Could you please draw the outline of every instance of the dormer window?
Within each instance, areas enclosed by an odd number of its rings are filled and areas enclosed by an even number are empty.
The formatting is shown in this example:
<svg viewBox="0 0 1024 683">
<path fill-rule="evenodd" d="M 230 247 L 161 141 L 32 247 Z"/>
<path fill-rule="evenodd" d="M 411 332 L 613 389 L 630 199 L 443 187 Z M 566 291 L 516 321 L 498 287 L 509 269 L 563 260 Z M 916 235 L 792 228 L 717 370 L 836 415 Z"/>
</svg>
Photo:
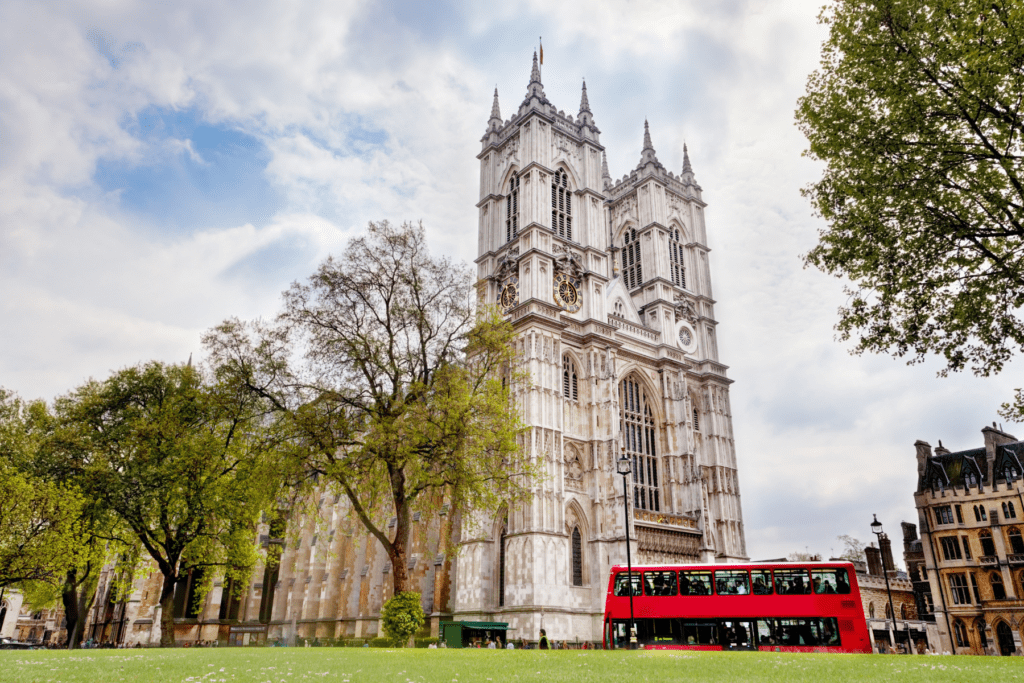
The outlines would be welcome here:
<svg viewBox="0 0 1024 683">
<path fill-rule="evenodd" d="M 641 255 L 641 246 L 635 229 L 630 228 L 625 231 L 624 238 L 624 244 L 622 252 L 622 263 L 623 281 L 627 288 L 631 290 L 640 286 L 643 282 Z"/>
<path fill-rule="evenodd" d="M 551 201 L 552 229 L 558 236 L 571 241 L 572 235 L 571 192 L 568 187 L 568 176 L 564 170 L 560 170 L 553 175 L 551 190 Z"/>
<path fill-rule="evenodd" d="M 506 243 L 518 236 L 519 216 L 518 197 L 520 185 L 520 178 L 517 174 L 513 174 L 509 182 L 508 192 L 506 198 Z"/>
<path fill-rule="evenodd" d="M 686 289 L 686 278 L 683 253 L 683 249 L 680 237 L 680 232 L 678 229 L 670 230 L 669 237 L 670 260 L 671 278 L 674 285 Z"/>
</svg>

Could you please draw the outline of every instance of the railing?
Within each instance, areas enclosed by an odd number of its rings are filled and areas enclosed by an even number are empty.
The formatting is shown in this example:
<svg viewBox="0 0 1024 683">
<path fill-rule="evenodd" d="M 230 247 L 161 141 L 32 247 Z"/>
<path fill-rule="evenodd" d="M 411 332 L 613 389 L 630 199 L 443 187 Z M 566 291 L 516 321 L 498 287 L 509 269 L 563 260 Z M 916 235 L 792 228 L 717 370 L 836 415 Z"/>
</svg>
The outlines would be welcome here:
<svg viewBox="0 0 1024 683">
<path fill-rule="evenodd" d="M 998 566 L 999 562 L 997 556 L 980 556 L 979 559 L 980 564 L 984 566 Z"/>
<path fill-rule="evenodd" d="M 1024 564 L 1024 554 L 1007 554 L 1007 560 L 1009 564 Z"/>
<path fill-rule="evenodd" d="M 614 326 L 619 329 L 637 336 L 645 338 L 655 342 L 659 341 L 660 333 L 649 328 L 639 326 L 613 314 L 609 314 L 609 322 Z"/>
</svg>

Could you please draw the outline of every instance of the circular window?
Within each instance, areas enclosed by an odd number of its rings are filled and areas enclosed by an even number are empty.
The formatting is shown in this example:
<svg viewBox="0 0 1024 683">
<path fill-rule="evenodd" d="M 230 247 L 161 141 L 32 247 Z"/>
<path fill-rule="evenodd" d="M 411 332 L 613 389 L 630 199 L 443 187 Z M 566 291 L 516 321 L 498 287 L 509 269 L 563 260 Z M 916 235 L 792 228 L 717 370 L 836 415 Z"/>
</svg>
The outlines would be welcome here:
<svg viewBox="0 0 1024 683">
<path fill-rule="evenodd" d="M 678 336 L 680 345 L 684 347 L 688 347 L 692 342 L 692 334 L 687 327 L 681 327 Z"/>
</svg>

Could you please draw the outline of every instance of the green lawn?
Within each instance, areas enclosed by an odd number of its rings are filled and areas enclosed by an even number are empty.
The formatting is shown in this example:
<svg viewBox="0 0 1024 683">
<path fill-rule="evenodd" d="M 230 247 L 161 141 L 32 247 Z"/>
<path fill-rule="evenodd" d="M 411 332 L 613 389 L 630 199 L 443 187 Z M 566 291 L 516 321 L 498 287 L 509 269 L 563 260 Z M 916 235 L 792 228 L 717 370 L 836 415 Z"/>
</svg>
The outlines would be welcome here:
<svg viewBox="0 0 1024 683">
<path fill-rule="evenodd" d="M 453 650 L 397 650 L 338 648 L 228 648 L 216 649 L 45 651 L 0 651 L 0 679 L 3 683 L 140 681 L 209 683 L 248 682 L 290 683 L 301 680 L 321 680 L 357 683 L 384 681 L 395 683 L 467 683 L 508 681 L 546 683 L 596 681 L 643 683 L 650 681 L 765 681 L 823 683 L 830 681 L 969 681 L 973 683 L 1024 680 L 1024 663 L 1020 658 L 928 656 L 838 655 L 804 655 L 753 653 L 706 653 L 671 651 L 652 652 Z"/>
</svg>

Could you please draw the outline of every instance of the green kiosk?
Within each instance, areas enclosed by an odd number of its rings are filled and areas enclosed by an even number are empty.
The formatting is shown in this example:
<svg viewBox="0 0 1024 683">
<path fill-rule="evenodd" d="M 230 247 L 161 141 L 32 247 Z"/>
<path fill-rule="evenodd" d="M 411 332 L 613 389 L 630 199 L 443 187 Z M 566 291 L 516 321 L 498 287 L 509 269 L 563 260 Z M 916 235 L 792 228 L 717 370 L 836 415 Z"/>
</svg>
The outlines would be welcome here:
<svg viewBox="0 0 1024 683">
<path fill-rule="evenodd" d="M 482 646 L 486 646 L 487 639 L 501 638 L 502 645 L 507 642 L 507 636 L 508 624 L 500 622 L 441 622 L 441 639 L 450 648 L 462 648 L 475 647 L 478 641 Z"/>
</svg>

